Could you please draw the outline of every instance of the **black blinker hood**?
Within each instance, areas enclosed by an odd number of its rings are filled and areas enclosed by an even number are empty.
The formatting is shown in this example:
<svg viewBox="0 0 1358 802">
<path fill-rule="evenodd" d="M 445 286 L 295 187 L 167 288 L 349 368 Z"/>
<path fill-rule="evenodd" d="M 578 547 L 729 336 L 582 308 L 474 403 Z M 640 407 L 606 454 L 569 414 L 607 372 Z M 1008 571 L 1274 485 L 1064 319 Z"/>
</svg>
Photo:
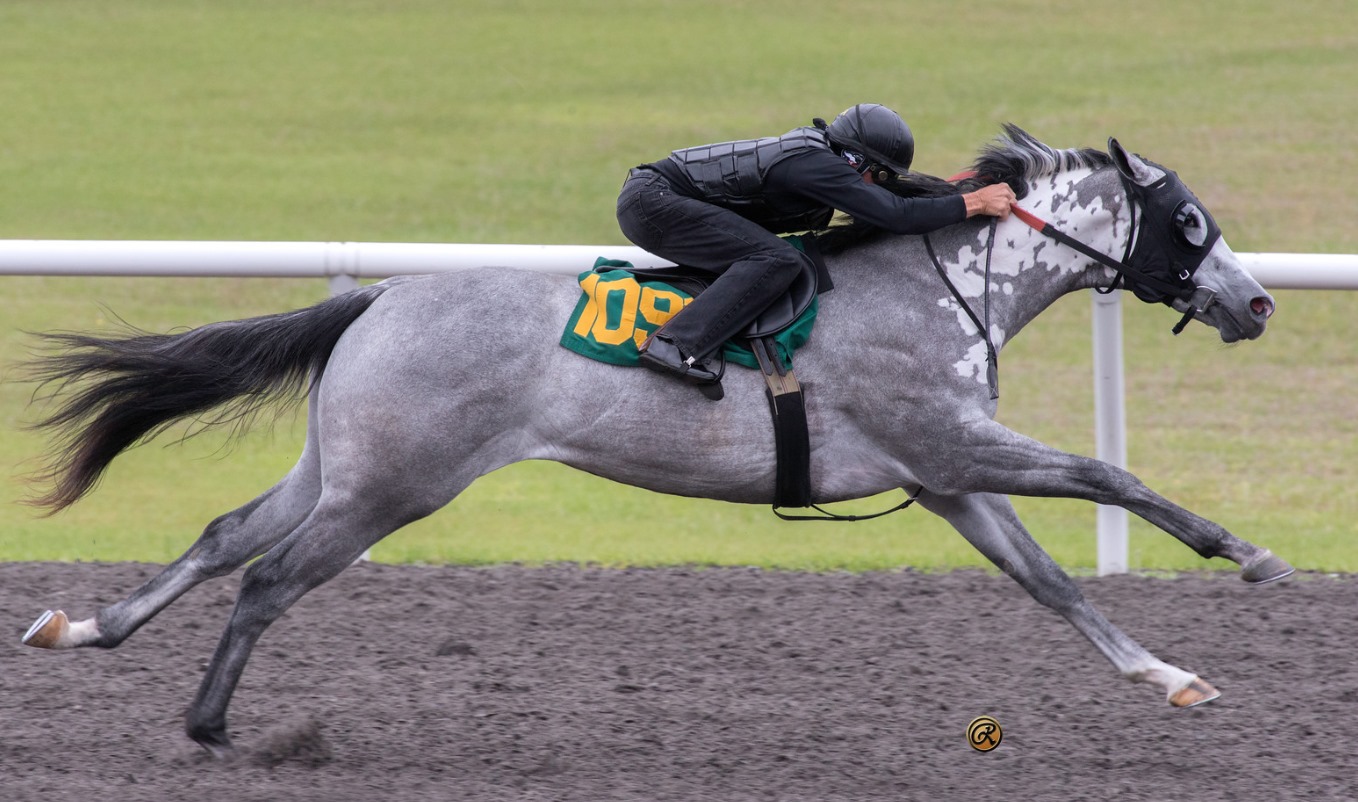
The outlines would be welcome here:
<svg viewBox="0 0 1358 802">
<path fill-rule="evenodd" d="M 1182 288 L 1178 297 L 1186 301 L 1192 296 L 1196 288 L 1193 276 L 1222 234 L 1221 229 L 1192 192 L 1188 189 L 1174 172 L 1154 163 L 1146 162 L 1166 172 L 1164 177 L 1147 186 L 1138 185 L 1124 176 L 1122 180 L 1130 201 L 1141 206 L 1142 218 L 1134 247 L 1127 261 L 1139 272 Z M 1176 213 L 1187 204 L 1195 205 L 1205 221 L 1206 230 L 1202 245 L 1192 245 L 1179 234 Z M 1157 288 L 1141 284 L 1132 279 L 1127 282 L 1129 288 L 1143 301 L 1171 303 L 1176 297 Z"/>
</svg>

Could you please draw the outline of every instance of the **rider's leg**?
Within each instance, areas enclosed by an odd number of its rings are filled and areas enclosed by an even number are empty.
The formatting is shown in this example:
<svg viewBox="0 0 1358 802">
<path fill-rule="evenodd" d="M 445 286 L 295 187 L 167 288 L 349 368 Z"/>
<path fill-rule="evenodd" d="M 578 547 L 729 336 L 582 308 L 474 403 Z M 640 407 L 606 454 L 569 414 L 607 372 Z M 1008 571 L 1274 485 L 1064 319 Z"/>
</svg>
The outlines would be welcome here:
<svg viewBox="0 0 1358 802">
<path fill-rule="evenodd" d="M 776 235 L 733 211 L 675 193 L 663 177 L 656 173 L 642 173 L 629 178 L 618 201 L 618 221 L 623 232 L 639 247 L 680 264 L 705 270 L 718 276 L 712 286 L 663 326 L 661 336 L 678 346 L 684 356 L 704 360 L 716 352 L 727 339 L 744 331 L 768 305 L 781 296 L 802 271 L 806 256 Z"/>
</svg>

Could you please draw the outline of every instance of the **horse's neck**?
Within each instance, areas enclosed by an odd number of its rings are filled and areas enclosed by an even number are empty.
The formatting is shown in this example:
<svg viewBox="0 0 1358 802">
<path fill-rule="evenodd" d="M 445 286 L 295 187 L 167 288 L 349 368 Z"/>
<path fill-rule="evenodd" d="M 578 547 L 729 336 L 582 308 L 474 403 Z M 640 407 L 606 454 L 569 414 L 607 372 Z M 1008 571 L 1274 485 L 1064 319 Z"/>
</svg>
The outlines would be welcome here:
<svg viewBox="0 0 1358 802">
<path fill-rule="evenodd" d="M 988 219 L 976 218 L 929 236 L 939 262 L 969 310 L 984 322 L 988 303 L 991 338 L 997 349 L 1062 296 L 1081 289 L 1108 284 L 1113 276 L 1084 256 L 1034 230 L 1013 216 L 997 226 L 992 240 Z M 940 308 L 953 310 L 957 326 L 948 325 L 937 334 L 974 342 L 977 327 L 940 279 L 919 237 L 891 237 L 845 254 L 832 267 L 838 294 L 851 306 L 889 307 L 908 324 L 900 330 L 914 333 Z M 1021 205 L 1082 242 L 1120 259 L 1130 231 L 1120 183 L 1112 170 L 1093 172 L 1087 169 L 1071 171 L 1033 181 Z M 890 327 L 877 327 L 880 336 L 889 336 Z"/>
<path fill-rule="evenodd" d="M 1002 330 L 991 334 L 1007 341 L 1060 298 L 1072 292 L 1110 284 L 1115 274 L 1087 257 L 1033 229 L 1013 216 L 996 228 L 993 246 L 989 241 L 989 225 L 980 228 L 991 263 L 989 289 L 993 326 Z M 1130 222 L 1120 181 L 1112 169 L 1093 171 L 1081 169 L 1035 180 L 1020 205 L 1091 248 L 1121 260 L 1130 232 Z M 984 252 L 973 262 L 962 260 L 957 269 L 983 277 L 972 283 L 977 291 L 966 301 L 974 307 L 986 303 L 983 287 L 986 256 Z"/>
</svg>

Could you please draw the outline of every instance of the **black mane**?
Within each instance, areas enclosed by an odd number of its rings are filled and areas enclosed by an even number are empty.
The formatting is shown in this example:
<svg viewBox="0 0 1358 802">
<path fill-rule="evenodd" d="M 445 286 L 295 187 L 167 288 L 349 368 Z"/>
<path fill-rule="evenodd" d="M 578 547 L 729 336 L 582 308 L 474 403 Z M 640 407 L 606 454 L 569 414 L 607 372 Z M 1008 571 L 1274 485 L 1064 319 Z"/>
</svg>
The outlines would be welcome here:
<svg viewBox="0 0 1358 802">
<path fill-rule="evenodd" d="M 1111 158 L 1104 152 L 1091 148 L 1058 150 L 1045 145 L 1017 126 L 1007 122 L 1003 127 L 1003 133 L 983 149 L 969 171 L 955 182 L 920 173 L 911 173 L 880 185 L 898 195 L 909 198 L 930 198 L 964 194 L 994 183 L 1008 183 L 1019 199 L 1025 196 L 1029 181 L 1080 167 L 1096 168 L 1111 165 Z M 823 251 L 834 253 L 882 234 L 883 230 L 866 224 L 852 222 L 815 232 Z"/>
</svg>

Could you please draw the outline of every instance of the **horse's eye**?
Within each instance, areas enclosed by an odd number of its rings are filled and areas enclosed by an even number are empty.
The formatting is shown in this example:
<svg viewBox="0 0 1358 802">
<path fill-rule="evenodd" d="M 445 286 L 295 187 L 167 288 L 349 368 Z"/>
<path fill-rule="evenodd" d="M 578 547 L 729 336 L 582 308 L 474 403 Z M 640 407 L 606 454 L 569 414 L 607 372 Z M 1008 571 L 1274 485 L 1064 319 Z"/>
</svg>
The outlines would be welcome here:
<svg viewBox="0 0 1358 802">
<path fill-rule="evenodd" d="M 1184 202 L 1174 212 L 1174 221 L 1175 233 L 1182 243 L 1191 247 L 1201 247 L 1205 245 L 1207 234 L 1207 226 L 1204 214 L 1196 205 L 1190 202 Z"/>
</svg>

